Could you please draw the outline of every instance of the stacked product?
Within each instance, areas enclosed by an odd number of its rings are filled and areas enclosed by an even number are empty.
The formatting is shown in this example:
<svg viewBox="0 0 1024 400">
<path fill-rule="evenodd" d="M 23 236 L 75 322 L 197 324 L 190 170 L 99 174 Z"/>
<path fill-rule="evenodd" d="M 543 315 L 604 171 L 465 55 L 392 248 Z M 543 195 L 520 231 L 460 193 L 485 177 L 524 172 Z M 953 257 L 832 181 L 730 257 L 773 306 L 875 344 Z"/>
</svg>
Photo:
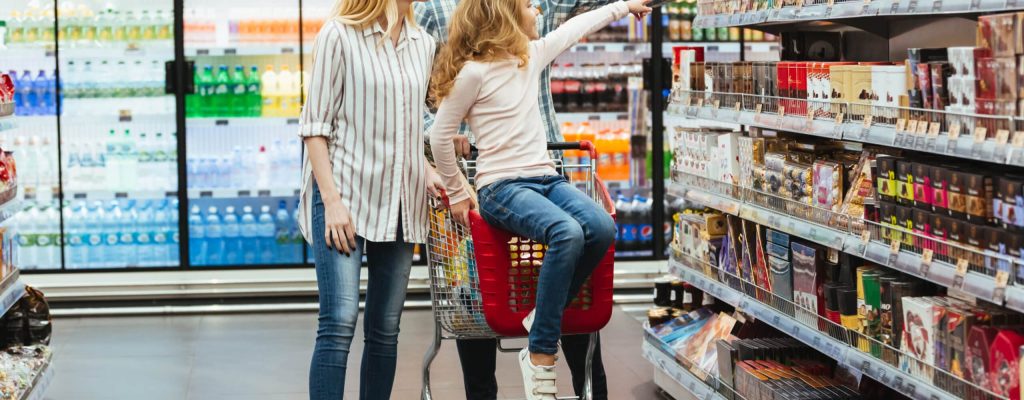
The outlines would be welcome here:
<svg viewBox="0 0 1024 400">
<path fill-rule="evenodd" d="M 0 117 L 6 117 L 14 114 L 16 105 L 15 100 L 15 96 L 17 88 L 15 82 L 15 78 L 10 74 L 0 72 Z"/>
<path fill-rule="evenodd" d="M 629 79 L 641 76 L 642 68 L 638 58 L 619 55 L 617 60 L 609 60 L 609 55 L 601 53 L 583 53 L 587 57 L 574 53 L 569 53 L 575 56 L 569 59 L 559 59 L 560 63 L 553 65 L 551 73 L 551 89 L 556 111 L 561 113 L 590 112 L 628 112 L 630 92 Z M 596 55 L 601 57 L 590 57 Z"/>
<path fill-rule="evenodd" d="M 155 9 L 116 10 L 109 2 L 108 8 L 101 10 L 94 10 L 85 3 L 81 3 L 76 7 L 72 5 L 62 5 L 56 10 L 52 7 L 40 7 L 38 3 L 25 3 L 29 6 L 23 10 L 14 10 L 7 21 L 9 44 L 16 46 L 37 45 L 50 45 L 57 39 L 80 46 L 105 47 L 115 43 L 137 43 L 161 41 L 169 41 L 173 35 L 173 14 L 172 10 Z M 55 14 L 61 18 L 60 31 L 55 31 Z"/>
<path fill-rule="evenodd" d="M 9 347 L 0 353 L 0 400 L 15 400 L 22 399 L 28 391 L 32 389 L 32 385 L 49 361 L 51 354 L 50 347 L 43 345 Z"/>
</svg>

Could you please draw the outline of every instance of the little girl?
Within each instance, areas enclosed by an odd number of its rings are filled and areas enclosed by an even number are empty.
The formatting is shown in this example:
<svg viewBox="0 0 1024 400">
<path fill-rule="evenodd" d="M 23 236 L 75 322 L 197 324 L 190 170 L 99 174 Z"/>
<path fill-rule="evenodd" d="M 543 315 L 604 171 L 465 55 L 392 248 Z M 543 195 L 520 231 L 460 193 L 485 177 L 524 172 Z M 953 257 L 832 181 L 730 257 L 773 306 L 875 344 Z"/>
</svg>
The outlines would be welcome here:
<svg viewBox="0 0 1024 400">
<path fill-rule="evenodd" d="M 434 158 L 449 195 L 453 217 L 465 226 L 468 222 L 468 212 L 476 207 L 459 174 L 453 141 L 463 120 L 468 121 L 479 151 L 476 179 L 480 202 L 480 213 L 489 224 L 550 246 L 540 271 L 535 311 L 524 323 L 529 331 L 529 347 L 520 352 L 519 360 L 528 399 L 554 399 L 557 393 L 554 366 L 564 309 L 596 267 L 614 240 L 615 224 L 605 210 L 559 175 L 547 151 L 538 98 L 540 75 L 554 59 L 583 37 L 631 13 L 642 16 L 651 10 L 645 5 L 651 0 L 632 0 L 614 3 L 572 18 L 546 37 L 540 38 L 535 24 L 539 11 L 529 0 L 460 0 L 449 29 L 449 40 L 434 65 L 430 98 L 440 103 L 430 138 Z"/>
</svg>

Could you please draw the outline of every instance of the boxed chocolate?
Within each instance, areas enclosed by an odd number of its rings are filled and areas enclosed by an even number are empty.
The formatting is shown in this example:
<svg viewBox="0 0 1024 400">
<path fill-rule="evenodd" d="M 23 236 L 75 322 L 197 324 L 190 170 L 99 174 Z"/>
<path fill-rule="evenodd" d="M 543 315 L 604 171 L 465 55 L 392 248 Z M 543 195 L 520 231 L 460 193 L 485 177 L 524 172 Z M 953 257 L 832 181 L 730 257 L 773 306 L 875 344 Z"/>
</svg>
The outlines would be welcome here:
<svg viewBox="0 0 1024 400">
<path fill-rule="evenodd" d="M 953 71 L 949 64 L 945 62 L 939 63 L 930 63 L 929 68 L 931 75 L 931 101 L 932 109 L 942 110 L 945 106 L 950 104 L 949 95 L 947 88 L 947 82 Z"/>
<path fill-rule="evenodd" d="M 797 319 L 810 326 L 818 326 L 818 315 L 824 315 L 824 302 L 818 300 L 819 292 L 818 287 L 824 283 L 824 273 L 819 274 L 818 266 L 823 258 L 824 252 L 817 247 L 799 242 L 791 241 L 793 280 L 793 302 L 800 307 L 797 311 Z"/>
<path fill-rule="evenodd" d="M 947 207 L 948 203 L 948 192 L 947 169 L 941 166 L 934 165 L 930 167 L 930 181 L 932 188 L 932 199 L 931 203 L 933 212 L 945 215 L 948 213 Z"/>
<path fill-rule="evenodd" d="M 931 182 L 931 166 L 925 163 L 915 162 L 912 166 L 913 188 L 914 192 L 913 201 L 914 206 L 923 210 L 932 210 L 933 189 Z"/>
<path fill-rule="evenodd" d="M 899 227 L 912 232 L 914 227 L 913 220 L 913 213 L 915 209 L 911 207 L 897 206 L 896 210 L 897 224 Z M 893 239 L 900 239 L 903 245 L 911 249 L 914 244 L 914 237 L 911 235 L 902 235 L 894 231 L 894 235 Z M 900 237 L 896 237 L 897 234 Z"/>
<path fill-rule="evenodd" d="M 914 74 L 915 80 L 915 90 L 925 93 L 932 93 L 930 65 L 926 63 L 922 63 L 917 65 L 917 69 Z M 933 109 L 933 106 L 931 96 L 923 96 L 923 108 Z"/>
<path fill-rule="evenodd" d="M 966 221 L 980 225 L 992 222 L 992 205 L 993 191 L 992 178 L 976 173 L 965 173 L 963 173 L 965 180 L 966 210 Z"/>
<path fill-rule="evenodd" d="M 912 167 L 913 162 L 905 161 L 896 161 L 896 172 L 897 190 L 896 197 L 899 204 L 910 206 L 914 204 L 914 197 Z"/>
<path fill-rule="evenodd" d="M 898 185 L 896 179 L 896 168 L 897 158 L 889 156 L 880 155 L 876 159 L 877 181 L 876 188 L 876 192 L 880 200 L 885 201 L 896 201 L 897 189 Z"/>
<path fill-rule="evenodd" d="M 981 58 L 976 61 L 977 78 L 975 92 L 976 99 L 999 100 L 1015 100 L 1018 96 L 1016 66 L 1016 60 L 1011 57 L 997 57 L 995 58 Z"/>
<path fill-rule="evenodd" d="M 814 206 L 836 212 L 840 210 L 842 203 L 842 195 L 843 191 L 842 178 L 842 169 L 840 165 L 836 163 L 827 161 L 816 161 L 813 166 L 813 179 L 814 191 L 813 196 Z"/>
<path fill-rule="evenodd" d="M 1022 180 L 1008 177 L 1003 177 L 998 179 L 999 185 L 999 196 L 995 196 L 993 200 L 993 213 L 996 218 L 1004 228 L 1017 229 L 1024 227 L 1024 216 L 1022 206 L 1024 203 L 1024 193 L 1022 193 Z M 995 207 L 998 206 L 998 216 Z"/>
<path fill-rule="evenodd" d="M 906 372 L 930 382 L 935 373 L 930 366 L 935 364 L 935 339 L 938 333 L 937 329 L 940 316 L 940 311 L 938 306 L 924 298 L 918 297 L 902 297 L 904 316 L 904 336 L 900 346 L 902 351 L 919 360 L 924 361 L 927 365 L 915 362 L 905 357 L 901 361 L 901 369 Z"/>
<path fill-rule="evenodd" d="M 990 353 L 992 345 L 998 332 L 997 329 L 987 326 L 972 326 L 968 334 L 965 358 L 967 368 L 965 370 L 965 377 L 976 384 L 983 387 L 989 387 L 991 384 L 989 377 Z"/>
<path fill-rule="evenodd" d="M 966 219 L 967 201 L 967 191 L 966 186 L 967 174 L 962 172 L 949 169 L 947 174 L 948 180 L 948 211 L 950 216 L 962 219 Z"/>
</svg>

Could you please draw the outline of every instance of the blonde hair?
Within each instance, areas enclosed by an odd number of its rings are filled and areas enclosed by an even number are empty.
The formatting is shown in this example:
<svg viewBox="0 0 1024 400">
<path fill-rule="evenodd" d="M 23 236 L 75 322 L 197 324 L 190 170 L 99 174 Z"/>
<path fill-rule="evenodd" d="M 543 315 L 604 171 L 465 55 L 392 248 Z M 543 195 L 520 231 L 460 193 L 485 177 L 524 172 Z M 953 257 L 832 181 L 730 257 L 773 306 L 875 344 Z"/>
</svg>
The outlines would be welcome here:
<svg viewBox="0 0 1024 400">
<path fill-rule="evenodd" d="M 398 7 L 395 0 L 337 0 L 328 15 L 343 24 L 357 27 L 362 29 L 371 26 L 384 16 L 388 23 L 385 32 L 390 36 L 399 25 Z M 405 16 L 407 24 L 415 23 L 412 6 L 410 6 L 407 15 Z"/>
<path fill-rule="evenodd" d="M 430 90 L 430 98 L 435 107 L 449 94 L 459 73 L 467 61 L 488 62 L 518 58 L 520 67 L 525 66 L 528 60 L 528 47 L 529 39 L 522 27 L 523 23 L 521 11 L 522 0 L 461 0 L 458 5 L 451 20 L 448 41 L 442 48 L 434 64 Z"/>
</svg>

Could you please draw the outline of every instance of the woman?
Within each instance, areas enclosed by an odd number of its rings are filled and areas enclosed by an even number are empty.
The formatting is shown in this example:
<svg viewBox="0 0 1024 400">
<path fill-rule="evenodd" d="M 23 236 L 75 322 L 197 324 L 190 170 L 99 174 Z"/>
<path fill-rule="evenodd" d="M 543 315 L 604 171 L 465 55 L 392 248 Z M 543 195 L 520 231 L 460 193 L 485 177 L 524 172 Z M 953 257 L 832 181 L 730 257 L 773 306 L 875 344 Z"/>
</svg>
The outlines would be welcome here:
<svg viewBox="0 0 1024 400">
<path fill-rule="evenodd" d="M 320 301 L 319 326 L 310 369 L 309 390 L 311 400 L 339 400 L 343 398 L 347 359 L 358 315 L 360 272 L 363 255 L 367 256 L 369 272 L 364 321 L 365 346 L 360 373 L 360 399 L 390 399 L 395 370 L 399 326 L 413 254 L 413 243 L 424 242 L 427 230 L 427 192 L 434 193 L 442 185 L 424 157 L 423 118 L 427 88 L 435 50 L 435 41 L 412 22 L 411 0 L 339 0 L 317 37 L 307 100 L 302 116 L 300 132 L 306 146 L 300 226 L 314 253 Z"/>
<path fill-rule="evenodd" d="M 530 332 L 528 348 L 520 352 L 519 360 L 528 399 L 554 399 L 557 392 L 554 368 L 563 310 L 605 255 L 614 238 L 615 226 L 607 212 L 558 174 L 547 152 L 538 99 L 539 79 L 547 65 L 556 57 L 584 36 L 632 13 L 645 14 L 651 10 L 644 5 L 650 0 L 635 0 L 614 3 L 571 19 L 541 40 L 536 27 L 538 11 L 529 0 L 460 0 L 449 30 L 449 41 L 441 51 L 431 83 L 431 100 L 441 102 L 430 136 L 433 155 L 451 200 L 453 218 L 466 225 L 468 211 L 476 206 L 462 182 L 452 141 L 464 119 L 468 120 L 479 150 L 476 167 L 476 182 L 479 193 L 481 214 L 488 223 L 549 246 L 540 270 L 535 311 L 523 322 Z"/>
</svg>

